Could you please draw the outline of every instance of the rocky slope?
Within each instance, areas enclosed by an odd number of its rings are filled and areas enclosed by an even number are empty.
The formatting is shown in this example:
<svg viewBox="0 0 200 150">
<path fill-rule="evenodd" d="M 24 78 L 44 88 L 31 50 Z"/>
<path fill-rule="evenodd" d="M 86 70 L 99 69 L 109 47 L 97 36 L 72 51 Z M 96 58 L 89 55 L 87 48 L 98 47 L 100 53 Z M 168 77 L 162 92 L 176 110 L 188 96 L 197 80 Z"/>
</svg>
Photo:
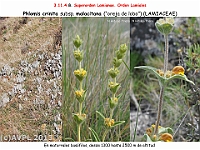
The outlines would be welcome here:
<svg viewBox="0 0 200 150">
<path fill-rule="evenodd" d="M 21 135 L 23 134 L 30 137 L 29 141 L 54 140 L 60 140 L 61 130 L 61 110 L 62 100 L 61 75 L 62 67 L 61 56 L 62 58 L 61 45 L 62 31 L 60 18 L 3 18 L 0 23 L 1 33 L 0 51 L 1 55 L 0 62 L 0 82 L 1 86 L 0 91 L 0 135 Z M 37 138 L 39 134 L 43 138 L 37 139 Z M 14 142 L 17 139 L 11 138 Z"/>
</svg>

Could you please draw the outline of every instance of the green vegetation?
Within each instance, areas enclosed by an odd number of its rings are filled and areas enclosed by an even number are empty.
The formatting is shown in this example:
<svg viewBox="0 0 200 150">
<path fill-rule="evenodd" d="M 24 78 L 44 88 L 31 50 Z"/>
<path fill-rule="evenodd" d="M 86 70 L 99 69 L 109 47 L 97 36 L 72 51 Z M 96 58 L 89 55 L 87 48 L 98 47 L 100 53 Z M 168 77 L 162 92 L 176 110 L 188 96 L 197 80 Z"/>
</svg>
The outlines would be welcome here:
<svg viewBox="0 0 200 150">
<path fill-rule="evenodd" d="M 72 113 L 76 113 L 79 106 L 79 102 L 76 99 L 74 92 L 75 88 L 79 87 L 79 83 L 74 75 L 74 71 L 80 63 L 74 59 L 74 51 L 73 40 L 76 35 L 79 35 L 83 42 L 80 47 L 83 52 L 83 59 L 81 60 L 81 64 L 87 72 L 87 76 L 82 81 L 82 87 L 86 92 L 85 99 L 82 106 L 82 112 L 87 115 L 85 120 L 81 126 L 81 141 L 96 141 L 95 137 L 92 134 L 91 129 L 95 130 L 99 137 L 103 137 L 104 131 L 104 124 L 102 124 L 103 120 L 96 111 L 100 112 L 103 114 L 110 114 L 109 99 L 112 95 L 108 86 L 110 78 L 107 70 L 112 67 L 113 59 L 115 52 L 121 44 L 125 43 L 128 45 L 127 41 L 129 41 L 129 23 L 121 21 L 124 19 L 117 18 L 121 22 L 116 22 L 112 19 L 108 18 L 63 18 L 63 38 L 62 43 L 65 56 L 66 67 L 63 75 L 65 75 L 63 83 L 63 90 L 63 112 L 62 116 L 63 124 L 62 131 L 63 141 L 77 141 L 77 125 L 73 118 Z M 130 80 L 129 71 L 124 64 L 119 67 L 120 72 L 117 77 L 118 82 L 122 84 L 118 91 L 122 94 L 118 103 L 118 104 L 113 112 L 113 116 L 115 116 L 116 121 L 124 120 L 126 122 L 121 125 L 111 129 L 105 137 L 105 141 L 130 141 L 130 131 L 129 127 L 130 121 L 129 92 L 128 94 L 129 86 L 129 78 Z M 129 59 L 130 61 L 129 53 L 127 53 L 124 58 L 125 63 L 129 66 Z"/>
<path fill-rule="evenodd" d="M 163 127 L 159 128 L 159 123 L 155 122 L 156 126 L 154 125 L 148 128 L 143 132 L 145 135 L 143 139 L 141 137 L 137 137 L 135 141 L 186 141 L 199 141 L 199 130 L 198 126 L 199 110 L 199 93 L 198 95 L 199 87 L 199 60 L 200 56 L 199 41 L 199 26 L 197 18 L 188 18 L 187 23 L 188 27 L 181 25 L 173 29 L 175 33 L 174 37 L 181 37 L 190 41 L 192 45 L 184 48 L 182 47 L 177 51 L 179 56 L 179 62 L 182 61 L 182 64 L 185 64 L 184 68 L 180 66 L 176 66 L 171 70 L 166 70 L 167 66 L 164 70 L 160 69 L 160 65 L 166 66 L 166 59 L 167 54 L 165 53 L 164 58 L 164 63 L 162 63 L 163 58 L 150 58 L 146 66 L 138 67 L 134 67 L 147 70 L 147 71 L 136 69 L 134 69 L 133 80 L 132 85 L 135 96 L 138 100 L 145 100 L 151 108 L 151 113 L 161 114 L 162 126 L 165 126 L 165 132 L 171 135 L 160 136 L 164 133 L 160 132 L 161 129 L 163 132 Z M 163 103 L 161 102 L 157 109 L 157 106 L 162 97 L 163 99 Z M 164 84 L 164 93 L 159 89 L 163 87 Z M 161 112 L 156 112 L 153 110 L 158 110 L 159 106 Z M 166 52 L 168 46 L 165 45 L 165 52 Z M 148 67 L 148 66 L 153 66 L 156 68 Z M 157 118 L 161 117 L 158 114 Z M 165 44 L 167 41 L 165 39 Z M 167 139 L 163 137 L 168 137 Z"/>
</svg>

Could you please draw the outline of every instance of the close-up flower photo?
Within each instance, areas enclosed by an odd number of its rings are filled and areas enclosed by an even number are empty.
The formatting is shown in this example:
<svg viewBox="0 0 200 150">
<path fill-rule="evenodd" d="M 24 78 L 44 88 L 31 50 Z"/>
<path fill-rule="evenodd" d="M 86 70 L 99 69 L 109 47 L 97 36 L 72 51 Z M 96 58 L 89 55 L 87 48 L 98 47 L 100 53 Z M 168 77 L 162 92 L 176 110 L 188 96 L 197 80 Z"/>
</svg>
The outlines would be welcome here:
<svg viewBox="0 0 200 150">
<path fill-rule="evenodd" d="M 200 18 L 191 17 L 187 18 L 180 18 L 130 18 L 131 25 L 130 28 L 131 34 L 130 50 L 131 48 L 130 62 L 132 78 L 131 85 L 131 110 L 130 114 L 131 118 L 131 141 L 138 142 L 142 141 L 145 142 L 196 142 L 200 140 L 200 121 L 199 88 L 200 84 L 199 77 L 200 76 L 199 71 L 200 66 L 198 61 L 200 57 Z"/>
</svg>

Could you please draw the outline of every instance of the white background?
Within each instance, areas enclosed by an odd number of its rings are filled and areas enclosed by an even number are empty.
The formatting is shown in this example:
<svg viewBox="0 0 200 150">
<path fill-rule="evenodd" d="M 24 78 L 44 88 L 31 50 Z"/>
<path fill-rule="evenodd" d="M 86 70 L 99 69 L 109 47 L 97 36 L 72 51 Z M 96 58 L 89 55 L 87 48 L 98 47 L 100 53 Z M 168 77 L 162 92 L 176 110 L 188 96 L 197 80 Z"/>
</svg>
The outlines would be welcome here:
<svg viewBox="0 0 200 150">
<path fill-rule="evenodd" d="M 53 12 L 58 12 L 60 15 L 60 12 L 70 11 L 71 12 L 75 12 L 80 11 L 78 12 L 86 11 L 84 12 L 93 11 L 101 12 L 103 13 L 105 11 L 114 12 L 133 11 L 137 12 L 138 11 L 148 11 L 146 12 L 153 11 L 177 11 L 178 13 L 178 17 L 200 17 L 200 1 L 198 0 L 122 0 L 120 1 L 108 0 L 95 1 L 89 0 L 39 0 L 0 0 L 0 16 L 3 17 L 14 17 L 23 16 L 23 11 L 40 12 Z M 75 7 L 54 7 L 54 3 L 70 3 L 74 6 L 74 3 L 83 4 L 91 4 L 89 3 L 98 4 L 111 4 L 113 3 L 113 1 L 116 7 L 111 8 L 107 7 L 108 8 L 102 7 L 83 7 L 81 8 Z M 123 4 L 123 3 L 131 5 L 131 3 L 142 3 L 146 4 L 146 7 L 142 7 L 138 8 L 134 7 L 117 7 L 118 2 L 119 3 Z M 48 16 L 51 17 L 58 17 L 56 16 Z M 125 17 L 130 17 L 132 16 L 123 16 Z M 151 17 L 155 17 L 153 16 L 148 16 Z M 89 17 L 93 17 L 95 16 L 91 16 Z M 26 16 L 29 17 L 31 16 Z M 113 16 L 108 16 L 111 17 Z"/>
<path fill-rule="evenodd" d="M 155 143 L 155 147 L 94 147 L 89 147 L 90 144 L 95 144 L 95 142 L 87 142 L 88 147 L 54 147 L 56 148 L 50 147 L 44 147 L 44 144 L 46 143 L 40 142 L 0 142 L 0 149 L 3 150 L 11 149 L 16 150 L 28 150 L 32 149 L 37 150 L 48 150 L 53 149 L 62 150 L 60 149 L 66 150 L 70 149 L 71 150 L 97 150 L 108 150 L 112 149 L 116 150 L 120 150 L 124 149 L 129 150 L 169 150 L 199 150 L 200 148 L 200 142 L 161 142 L 157 142 Z M 64 142 L 52 142 L 52 144 L 64 144 Z M 132 144 L 144 144 L 144 142 L 136 142 L 132 142 Z M 124 142 L 106 142 L 111 144 L 112 143 L 114 144 L 119 143 L 119 144 Z M 65 142 L 66 144 L 70 144 L 71 146 L 71 142 Z M 72 142 L 72 144 L 76 144 L 79 142 Z M 152 142 L 150 143 L 145 142 L 145 143 L 149 144 L 153 144 Z M 100 144 L 103 142 L 97 142 Z M 106 143 L 105 141 L 104 143 Z M 128 143 L 130 143 L 129 141 Z"/>
</svg>

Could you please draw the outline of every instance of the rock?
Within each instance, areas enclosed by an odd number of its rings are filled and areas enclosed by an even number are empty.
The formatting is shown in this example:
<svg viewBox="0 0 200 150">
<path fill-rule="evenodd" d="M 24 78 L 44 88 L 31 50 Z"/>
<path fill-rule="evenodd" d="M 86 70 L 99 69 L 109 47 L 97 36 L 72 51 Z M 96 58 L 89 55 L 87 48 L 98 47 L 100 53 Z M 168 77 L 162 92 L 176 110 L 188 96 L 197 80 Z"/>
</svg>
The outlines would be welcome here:
<svg viewBox="0 0 200 150">
<path fill-rule="evenodd" d="M 10 76 L 13 70 L 13 68 L 12 68 L 7 64 L 5 65 L 4 66 L 1 70 L 0 72 L 0 76 Z"/>
<path fill-rule="evenodd" d="M 58 106 L 61 107 L 62 105 L 61 101 L 59 99 L 58 104 Z"/>
<path fill-rule="evenodd" d="M 14 94 L 20 93 L 22 89 L 22 84 L 15 84 L 13 88 L 14 89 L 12 89 Z"/>
<path fill-rule="evenodd" d="M 17 74 L 16 81 L 17 83 L 21 83 L 24 82 L 25 78 L 25 77 L 19 74 Z"/>
<path fill-rule="evenodd" d="M 35 69 L 39 67 L 40 63 L 39 61 L 34 61 L 32 64 L 33 68 L 35 68 Z"/>
<path fill-rule="evenodd" d="M 38 77 L 37 76 L 34 80 L 37 84 L 41 84 L 42 78 Z"/>
<path fill-rule="evenodd" d="M 4 93 L 1 97 L 0 103 L 0 107 L 2 107 L 6 106 L 6 104 L 10 101 L 9 97 L 7 93 Z"/>
<path fill-rule="evenodd" d="M 21 104 L 19 104 L 19 110 L 21 111 L 23 108 Z"/>
<path fill-rule="evenodd" d="M 37 84 L 37 89 L 39 94 L 41 94 L 43 91 L 42 85 L 40 83 L 38 86 Z"/>
<path fill-rule="evenodd" d="M 45 101 L 39 98 L 41 97 L 37 96 L 36 97 L 36 98 L 33 102 L 34 105 L 40 105 L 45 104 Z"/>
<path fill-rule="evenodd" d="M 60 114 L 58 114 L 54 117 L 54 121 L 57 122 L 61 122 L 62 121 L 60 117 Z"/>
</svg>

